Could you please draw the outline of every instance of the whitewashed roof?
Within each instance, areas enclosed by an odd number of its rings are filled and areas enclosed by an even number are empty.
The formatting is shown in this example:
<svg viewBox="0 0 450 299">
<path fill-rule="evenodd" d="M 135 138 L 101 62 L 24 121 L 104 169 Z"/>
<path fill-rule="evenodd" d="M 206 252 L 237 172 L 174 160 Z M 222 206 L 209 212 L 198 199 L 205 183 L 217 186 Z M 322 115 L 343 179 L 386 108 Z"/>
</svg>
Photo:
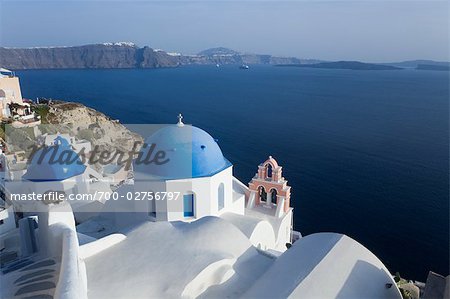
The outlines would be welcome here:
<svg viewBox="0 0 450 299">
<path fill-rule="evenodd" d="M 239 297 L 254 281 L 263 274 L 274 260 L 255 249 L 244 235 L 236 227 L 217 217 L 205 217 L 191 223 L 177 222 L 147 222 L 126 233 L 126 239 L 115 245 L 86 259 L 88 298 L 194 298 L 201 295 L 210 298 L 228 297 L 232 298 Z"/>
<path fill-rule="evenodd" d="M 307 236 L 297 241 L 293 246 L 280 256 L 267 272 L 245 293 L 243 297 L 254 298 L 380 298 L 402 298 L 389 272 L 379 259 L 366 248 L 354 240 L 344 235 L 333 233 L 320 233 Z M 393 284 L 389 289 L 386 284 Z"/>
</svg>

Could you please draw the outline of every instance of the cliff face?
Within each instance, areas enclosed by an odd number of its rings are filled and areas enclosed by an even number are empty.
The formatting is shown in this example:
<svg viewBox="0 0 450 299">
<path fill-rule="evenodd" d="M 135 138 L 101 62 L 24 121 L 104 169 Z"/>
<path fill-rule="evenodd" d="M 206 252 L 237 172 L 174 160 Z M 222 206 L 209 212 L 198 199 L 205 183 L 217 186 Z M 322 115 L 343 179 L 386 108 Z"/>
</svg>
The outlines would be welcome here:
<svg viewBox="0 0 450 299">
<path fill-rule="evenodd" d="M 215 54 L 213 55 L 200 55 L 180 56 L 180 64 L 299 64 L 303 62 L 300 59 L 292 57 L 277 57 L 269 55 L 253 54 Z"/>
<path fill-rule="evenodd" d="M 7 141 L 7 148 L 11 151 L 24 151 L 26 159 L 32 152 L 33 146 L 38 145 L 38 136 L 42 134 L 55 134 L 59 133 L 77 137 L 80 140 L 90 140 L 92 148 L 97 147 L 98 151 L 107 151 L 111 153 L 118 151 L 127 153 L 132 150 L 135 142 L 139 142 L 137 149 L 138 151 L 143 142 L 143 138 L 139 135 L 131 131 L 126 127 L 117 121 L 93 109 L 78 103 L 54 101 L 49 104 L 32 104 L 32 109 L 41 115 L 42 124 L 32 130 L 26 127 L 20 128 L 15 128 L 9 125 L 6 127 Z M 101 170 L 102 166 L 97 163 L 92 165 L 97 171 Z"/>
<path fill-rule="evenodd" d="M 91 45 L 72 47 L 38 48 L 0 48 L 0 66 L 15 70 L 26 69 L 45 69 L 84 68 L 145 68 L 168 67 L 173 67 L 178 65 L 178 59 L 161 51 L 154 51 L 149 47 L 139 48 L 133 45 L 118 45 L 100 44 L 98 45 Z"/>
<path fill-rule="evenodd" d="M 68 133 L 76 136 L 80 139 L 87 139 L 91 142 L 93 146 L 98 146 L 100 150 L 107 150 L 113 147 L 122 151 L 126 152 L 130 151 L 133 147 L 135 141 L 143 142 L 142 137 L 137 134 L 130 131 L 123 125 L 107 116 L 102 113 L 78 103 L 57 101 L 50 106 L 50 111 L 46 117 L 47 124 L 45 129 L 63 133 Z"/>
<path fill-rule="evenodd" d="M 147 68 L 170 67 L 178 66 L 180 62 L 178 57 L 168 55 L 165 51 L 155 51 L 148 47 L 147 47 L 137 49 L 136 56 L 136 63 L 135 67 L 142 68 Z"/>
<path fill-rule="evenodd" d="M 154 50 L 148 46 L 140 48 L 131 43 L 108 43 L 104 44 L 100 44 L 70 47 L 26 48 L 4 48 L 0 47 L 0 66 L 14 70 L 31 69 L 75 69 L 94 68 L 98 69 L 115 68 L 148 68 L 175 67 L 179 65 L 200 64 L 299 64 L 308 62 L 292 57 L 277 57 L 269 55 L 249 54 L 244 54 L 225 48 L 216 48 L 205 50 L 196 55 L 182 55 L 180 54 L 172 55 L 160 50 Z"/>
</svg>

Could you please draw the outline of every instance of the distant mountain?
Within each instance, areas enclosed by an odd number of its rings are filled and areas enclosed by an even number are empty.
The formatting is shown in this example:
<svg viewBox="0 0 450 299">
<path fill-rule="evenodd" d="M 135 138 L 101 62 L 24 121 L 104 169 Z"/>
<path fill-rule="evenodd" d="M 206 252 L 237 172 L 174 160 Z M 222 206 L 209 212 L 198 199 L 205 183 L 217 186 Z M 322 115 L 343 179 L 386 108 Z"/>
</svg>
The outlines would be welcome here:
<svg viewBox="0 0 450 299">
<path fill-rule="evenodd" d="M 289 67 L 287 66 L 298 67 L 318 68 L 331 69 L 339 69 L 362 70 L 400 70 L 401 68 L 393 66 L 378 64 L 358 62 L 359 61 L 338 61 L 336 62 L 324 62 L 312 64 L 305 64 L 283 65 L 277 65 L 280 66 L 284 66 Z"/>
<path fill-rule="evenodd" d="M 264 54 L 242 53 L 228 48 L 222 47 L 217 47 L 204 50 L 200 52 L 196 55 L 188 55 L 184 56 L 182 60 L 182 64 L 298 64 L 302 63 L 302 60 L 294 57 L 280 57 Z"/>
<path fill-rule="evenodd" d="M 420 64 L 415 68 L 418 70 L 426 70 L 443 71 L 450 71 L 450 64 L 445 65 L 441 65 L 435 64 L 436 65 L 424 64 Z"/>
<path fill-rule="evenodd" d="M 444 65 L 449 66 L 450 64 L 450 62 L 446 62 L 429 60 L 409 60 L 411 61 L 394 62 L 386 63 L 382 63 L 385 65 L 390 65 L 403 68 L 416 68 L 420 65 Z"/>
<path fill-rule="evenodd" d="M 204 50 L 198 53 L 197 55 L 201 56 L 205 56 L 224 55 L 239 55 L 240 53 L 234 50 L 228 48 L 222 47 L 214 47 L 216 48 L 212 48 Z"/>
</svg>

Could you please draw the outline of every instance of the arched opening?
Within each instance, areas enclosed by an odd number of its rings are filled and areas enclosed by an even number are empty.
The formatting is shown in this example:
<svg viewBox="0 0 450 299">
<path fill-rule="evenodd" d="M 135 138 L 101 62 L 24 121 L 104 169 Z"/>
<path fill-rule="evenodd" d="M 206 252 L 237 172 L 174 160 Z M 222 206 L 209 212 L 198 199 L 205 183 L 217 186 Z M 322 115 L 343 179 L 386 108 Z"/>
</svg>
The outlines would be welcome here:
<svg viewBox="0 0 450 299">
<path fill-rule="evenodd" d="M 277 204 L 277 190 L 275 189 L 271 189 L 271 201 L 273 204 Z"/>
<path fill-rule="evenodd" d="M 266 178 L 272 178 L 272 173 L 273 171 L 272 166 L 271 164 L 267 164 L 266 167 Z"/>
<path fill-rule="evenodd" d="M 194 194 L 190 193 L 189 194 L 185 194 L 183 197 L 183 207 L 184 217 L 193 217 L 194 215 L 195 202 L 195 198 Z"/>
<path fill-rule="evenodd" d="M 218 188 L 218 209 L 219 211 L 224 208 L 225 203 L 224 184 L 222 183 L 221 182 Z"/>
<path fill-rule="evenodd" d="M 6 92 L 2 89 L 0 89 L 0 98 L 5 97 L 6 97 Z"/>
<path fill-rule="evenodd" d="M 267 198 L 267 194 L 264 187 L 262 186 L 261 185 L 258 189 L 258 194 L 261 202 L 266 202 Z"/>
</svg>

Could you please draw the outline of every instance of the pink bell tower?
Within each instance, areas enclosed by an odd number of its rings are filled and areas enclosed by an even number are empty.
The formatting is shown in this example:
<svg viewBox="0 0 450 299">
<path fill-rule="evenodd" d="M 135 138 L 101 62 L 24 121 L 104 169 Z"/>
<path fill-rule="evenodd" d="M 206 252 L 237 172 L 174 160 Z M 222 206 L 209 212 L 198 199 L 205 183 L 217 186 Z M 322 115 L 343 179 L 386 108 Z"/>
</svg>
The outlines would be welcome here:
<svg viewBox="0 0 450 299">
<path fill-rule="evenodd" d="M 287 185 L 287 181 L 282 175 L 282 168 L 272 156 L 268 156 L 270 157 L 263 163 L 258 166 L 258 171 L 249 184 L 249 188 L 250 192 L 247 203 L 247 208 L 254 208 L 260 206 L 270 209 L 273 209 L 275 213 L 274 216 L 278 217 L 282 217 L 289 211 L 290 205 L 290 191 L 291 187 Z"/>
</svg>

